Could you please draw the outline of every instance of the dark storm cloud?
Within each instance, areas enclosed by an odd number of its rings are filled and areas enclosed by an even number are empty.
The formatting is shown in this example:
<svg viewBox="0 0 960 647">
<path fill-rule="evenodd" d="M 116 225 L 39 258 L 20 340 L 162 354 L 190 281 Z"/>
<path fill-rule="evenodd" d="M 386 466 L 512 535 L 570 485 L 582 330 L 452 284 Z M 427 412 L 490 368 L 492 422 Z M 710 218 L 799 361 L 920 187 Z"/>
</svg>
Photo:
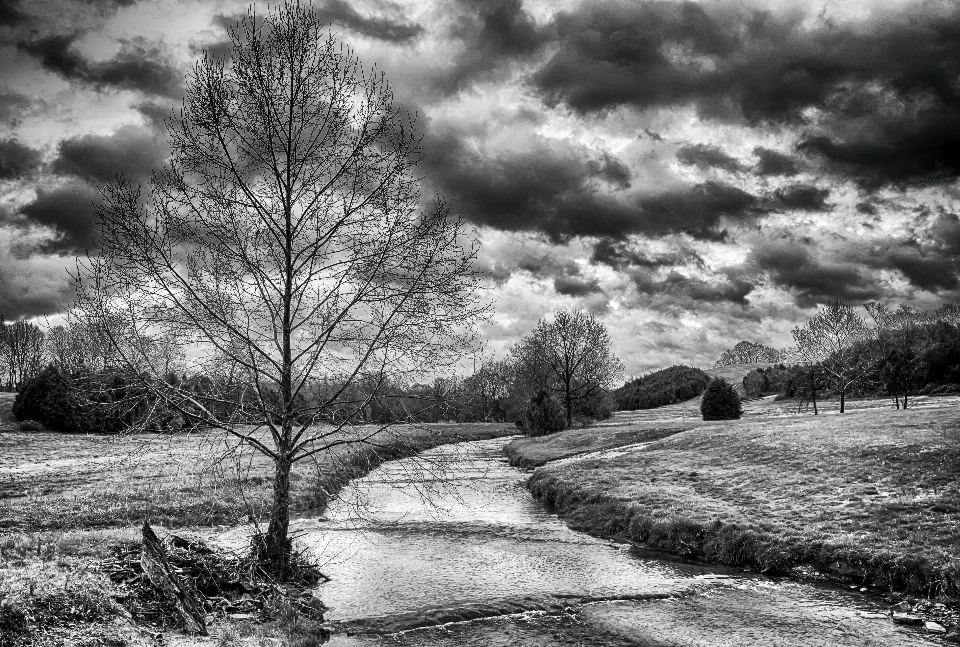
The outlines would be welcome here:
<svg viewBox="0 0 960 647">
<path fill-rule="evenodd" d="M 20 2 L 17 0 L 0 0 L 0 26 L 12 26 L 20 23 L 24 21 L 25 17 L 20 8 Z"/>
<path fill-rule="evenodd" d="M 361 14 L 345 0 L 329 0 L 322 5 L 314 8 L 314 13 L 323 21 L 332 23 L 368 37 L 398 43 L 408 42 L 418 37 L 424 30 L 423 26 L 415 23 L 401 22 L 380 16 L 366 16 Z"/>
<path fill-rule="evenodd" d="M 27 146 L 13 137 L 6 140 L 0 140 L 0 180 L 19 178 L 28 174 L 39 166 L 41 161 L 41 156 L 40 152 Z"/>
<path fill-rule="evenodd" d="M 428 153 L 425 164 L 430 180 L 441 194 L 448 196 L 472 222 L 510 231 L 539 231 L 558 241 L 575 236 L 622 237 L 633 232 L 657 236 L 680 232 L 702 239 L 723 238 L 722 220 L 749 222 L 763 213 L 760 201 L 754 196 L 736 187 L 714 181 L 653 195 L 633 196 L 622 191 L 628 184 L 629 175 L 625 167 L 610 155 L 592 156 L 582 149 L 557 150 L 546 146 L 536 146 L 525 152 L 485 158 L 467 147 L 457 132 L 429 136 L 424 148 Z"/>
<path fill-rule="evenodd" d="M 109 88 L 139 91 L 144 93 L 170 97 L 180 97 L 183 92 L 183 73 L 165 54 L 160 46 L 140 38 L 122 42 L 120 49 L 113 58 L 102 62 L 91 62 L 76 52 L 73 45 L 81 34 L 75 33 L 48 36 L 18 43 L 20 49 L 36 57 L 44 68 L 70 81 L 91 85 L 100 91 Z"/>
<path fill-rule="evenodd" d="M 172 106 L 167 103 L 159 103 L 146 101 L 134 104 L 132 107 L 138 111 L 148 122 L 151 127 L 156 131 L 163 134 L 167 133 L 166 122 L 172 115 Z"/>
<path fill-rule="evenodd" d="M 528 57 L 540 51 L 551 37 L 550 26 L 539 26 L 523 6 L 522 0 L 459 0 L 463 11 L 451 35 L 462 43 L 461 53 L 455 58 L 448 72 L 434 81 L 435 88 L 444 94 L 454 94 L 476 80 L 484 78 L 502 66 L 514 60 Z"/>
<path fill-rule="evenodd" d="M 796 175 L 799 171 L 798 162 L 791 157 L 777 151 L 760 147 L 756 147 L 753 152 L 758 158 L 758 162 L 756 168 L 756 174 L 764 176 L 791 176 Z"/>
<path fill-rule="evenodd" d="M 679 306 L 694 307 L 698 304 L 707 304 L 730 303 L 742 306 L 748 305 L 747 297 L 755 288 L 752 282 L 742 277 L 721 276 L 712 281 L 688 277 L 674 271 L 669 272 L 664 278 L 656 278 L 650 272 L 642 271 L 629 272 L 635 286 L 640 294 L 647 296 L 656 296 L 662 307 Z"/>
<path fill-rule="evenodd" d="M 932 292 L 957 289 L 960 283 L 960 219 L 955 213 L 940 213 L 935 216 L 930 226 L 928 235 L 922 238 L 915 237 L 909 240 L 888 245 L 876 253 L 864 254 L 863 262 L 881 268 L 891 268 L 899 270 L 912 285 L 918 288 Z"/>
<path fill-rule="evenodd" d="M 776 190 L 774 198 L 774 206 L 778 208 L 806 211 L 824 211 L 831 207 L 825 202 L 830 193 L 829 189 L 822 188 L 809 184 L 794 184 Z"/>
<path fill-rule="evenodd" d="M 113 182 L 119 174 L 135 181 L 147 179 L 153 170 L 159 170 L 165 162 L 168 152 L 167 145 L 154 131 L 132 126 L 127 126 L 108 136 L 88 135 L 62 140 L 58 146 L 58 155 L 51 165 L 51 170 L 59 174 L 70 175 L 96 182 Z"/>
<path fill-rule="evenodd" d="M 594 244 L 590 260 L 595 263 L 600 263 L 617 270 L 633 267 L 653 269 L 666 266 L 675 266 L 687 264 L 693 264 L 702 268 L 704 262 L 700 256 L 690 249 L 678 246 L 668 253 L 656 254 L 644 254 L 631 249 L 625 241 L 614 239 L 604 238 Z"/>
<path fill-rule="evenodd" d="M 848 135 L 817 135 L 809 137 L 799 144 L 800 149 L 820 156 L 839 173 L 855 177 L 860 184 L 869 188 L 878 187 L 888 183 L 901 184 L 953 179 L 960 176 L 960 100 L 955 107 L 921 110 L 916 116 L 904 116 L 902 120 L 894 121 L 881 117 L 876 117 L 877 125 L 883 127 Z"/>
<path fill-rule="evenodd" d="M 718 147 L 706 144 L 687 145 L 679 149 L 676 156 L 681 163 L 705 170 L 712 168 L 717 168 L 733 172 L 741 170 L 742 166 L 736 159 L 730 156 Z"/>
<path fill-rule="evenodd" d="M 724 233 L 720 228 L 722 218 L 726 217 L 734 221 L 749 222 L 765 212 L 757 197 L 734 186 L 714 181 L 708 181 L 694 187 L 642 198 L 640 204 L 643 214 L 640 232 L 652 234 L 664 234 L 678 232 L 686 233 L 696 238 L 711 239 L 721 239 Z"/>
<path fill-rule="evenodd" d="M 800 14 L 775 13 L 732 3 L 653 2 L 634 3 L 594 2 L 556 17 L 557 51 L 533 76 L 533 83 L 550 105 L 562 103 L 581 113 L 594 113 L 624 105 L 639 109 L 694 104 L 704 117 L 762 122 L 810 124 L 802 150 L 824 161 L 839 174 L 854 174 L 865 186 L 956 178 L 960 173 L 960 94 L 955 80 L 960 76 L 960 5 L 920 3 L 899 10 L 876 10 L 871 18 L 855 23 L 809 25 Z M 798 171 L 795 161 L 759 148 L 758 174 L 791 175 Z M 812 125 L 803 111 L 817 107 L 822 121 Z"/>
<path fill-rule="evenodd" d="M 602 292 L 597 279 L 586 279 L 582 277 L 574 276 L 560 276 L 554 278 L 554 288 L 557 293 L 566 296 L 579 297 Z"/>
<path fill-rule="evenodd" d="M 793 293 L 799 306 L 808 307 L 838 298 L 857 303 L 881 297 L 883 292 L 869 271 L 854 260 L 830 258 L 828 252 L 817 248 L 813 242 L 805 239 L 781 238 L 761 242 L 752 250 L 748 263 L 755 270 L 767 276 L 776 285 Z"/>
<path fill-rule="evenodd" d="M 20 214 L 30 224 L 39 225 L 53 230 L 57 235 L 56 240 L 48 245 L 47 251 L 81 253 L 94 246 L 95 234 L 92 223 L 95 212 L 95 203 L 100 202 L 101 196 L 96 189 L 84 183 L 80 182 L 49 190 L 38 189 L 36 199 L 20 208 Z"/>
</svg>

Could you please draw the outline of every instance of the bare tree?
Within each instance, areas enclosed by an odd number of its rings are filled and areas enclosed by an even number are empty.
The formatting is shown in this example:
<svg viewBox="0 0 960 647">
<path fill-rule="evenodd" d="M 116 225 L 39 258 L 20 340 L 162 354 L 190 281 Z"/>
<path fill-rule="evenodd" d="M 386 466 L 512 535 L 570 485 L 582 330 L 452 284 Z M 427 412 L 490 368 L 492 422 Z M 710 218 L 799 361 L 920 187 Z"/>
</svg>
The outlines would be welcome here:
<svg viewBox="0 0 960 647">
<path fill-rule="evenodd" d="M 794 328 L 793 335 L 799 352 L 806 362 L 820 366 L 830 376 L 830 380 L 840 396 L 840 413 L 845 412 L 845 395 L 861 374 L 861 357 L 856 350 L 856 344 L 867 339 L 868 330 L 864 321 L 852 306 L 840 300 L 835 300 L 817 310 L 817 314 L 802 327 Z"/>
<path fill-rule="evenodd" d="M 580 311 L 570 312 L 560 309 L 552 320 L 541 319 L 532 333 L 512 348 L 511 355 L 519 379 L 531 385 L 536 389 L 543 388 L 556 394 L 564 405 L 567 426 L 571 425 L 574 404 L 588 401 L 597 396 L 604 390 L 613 388 L 623 375 L 623 363 L 611 352 L 609 336 L 604 325 L 592 315 Z"/>
<path fill-rule="evenodd" d="M 725 351 L 714 365 L 714 368 L 732 365 L 756 363 L 776 362 L 782 359 L 783 353 L 773 348 L 758 344 L 746 341 L 741 341 L 732 348 Z"/>
<path fill-rule="evenodd" d="M 8 380 L 8 384 L 12 389 L 16 389 L 26 380 L 36 376 L 40 371 L 43 365 L 45 355 L 44 334 L 40 327 L 23 319 L 19 319 L 9 324 L 4 324 L 0 330 L 0 344 L 3 348 L 2 354 L 6 364 Z"/>
<path fill-rule="evenodd" d="M 878 350 L 881 370 L 881 377 L 887 388 L 894 396 L 896 408 L 900 410 L 900 396 L 902 396 L 903 408 L 907 410 L 909 392 L 916 384 L 920 372 L 919 359 L 922 352 L 925 338 L 925 331 L 934 318 L 924 311 L 904 304 L 893 310 L 881 303 L 869 303 L 864 305 L 874 322 L 873 338 Z"/>
<path fill-rule="evenodd" d="M 79 272 L 78 311 L 91 322 L 122 321 L 123 331 L 109 333 L 114 351 L 163 402 L 202 424 L 221 429 L 268 456 L 276 466 L 269 526 L 261 544 L 261 557 L 282 577 L 288 574 L 290 543 L 288 538 L 291 466 L 320 452 L 351 443 L 377 443 L 377 429 L 350 426 L 390 376 L 438 375 L 450 367 L 473 340 L 476 319 L 485 312 L 475 299 L 477 280 L 472 268 L 477 243 L 440 199 L 424 205 L 415 169 L 422 151 L 412 123 L 394 104 L 390 86 L 379 72 L 363 69 L 355 56 L 326 30 L 309 8 L 290 3 L 263 16 L 251 12 L 230 32 L 232 51 L 226 58 L 205 54 L 188 76 L 184 107 L 168 123 L 173 158 L 152 180 L 147 194 L 123 180 L 105 188 L 99 219 L 100 251 Z M 181 383 L 162 380 L 164 367 L 143 341 L 170 336 L 184 344 L 197 376 Z M 352 386 L 362 381 L 367 386 L 358 400 Z"/>
</svg>

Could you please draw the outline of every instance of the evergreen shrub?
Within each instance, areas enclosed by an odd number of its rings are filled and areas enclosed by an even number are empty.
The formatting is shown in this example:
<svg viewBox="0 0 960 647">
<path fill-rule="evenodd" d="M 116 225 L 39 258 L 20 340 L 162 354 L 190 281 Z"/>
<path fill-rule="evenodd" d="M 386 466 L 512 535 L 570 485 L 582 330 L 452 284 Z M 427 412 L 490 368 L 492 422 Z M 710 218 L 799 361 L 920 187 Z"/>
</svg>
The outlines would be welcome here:
<svg viewBox="0 0 960 647">
<path fill-rule="evenodd" d="M 700 405 L 701 414 L 704 420 L 729 420 L 742 418 L 742 407 L 740 399 L 732 385 L 722 378 L 716 378 L 710 382 L 703 394 Z"/>
</svg>

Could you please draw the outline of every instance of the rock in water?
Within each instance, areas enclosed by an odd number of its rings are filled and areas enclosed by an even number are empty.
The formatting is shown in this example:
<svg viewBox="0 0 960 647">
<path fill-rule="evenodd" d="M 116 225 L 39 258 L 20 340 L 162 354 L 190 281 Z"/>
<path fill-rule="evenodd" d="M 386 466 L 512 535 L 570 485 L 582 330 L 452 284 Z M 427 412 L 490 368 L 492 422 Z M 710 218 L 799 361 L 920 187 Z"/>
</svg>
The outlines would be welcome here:
<svg viewBox="0 0 960 647">
<path fill-rule="evenodd" d="M 892 616 L 893 622 L 897 624 L 908 625 L 918 625 L 923 623 L 923 619 L 918 616 L 899 612 L 894 612 Z"/>
<path fill-rule="evenodd" d="M 943 626 L 936 622 L 930 621 L 924 622 L 924 629 L 927 631 L 932 633 L 943 634 L 947 633 L 947 629 Z"/>
</svg>

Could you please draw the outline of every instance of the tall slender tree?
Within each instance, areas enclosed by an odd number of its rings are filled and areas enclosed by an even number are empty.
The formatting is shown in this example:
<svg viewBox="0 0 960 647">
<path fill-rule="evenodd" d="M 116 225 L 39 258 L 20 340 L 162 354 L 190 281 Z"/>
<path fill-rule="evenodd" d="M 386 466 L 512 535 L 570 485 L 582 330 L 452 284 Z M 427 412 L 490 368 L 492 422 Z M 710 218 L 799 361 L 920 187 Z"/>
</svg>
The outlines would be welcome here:
<svg viewBox="0 0 960 647">
<path fill-rule="evenodd" d="M 476 299 L 477 278 L 472 268 L 477 243 L 443 200 L 423 201 L 416 166 L 422 151 L 411 119 L 395 105 L 389 83 L 374 69 L 364 69 L 353 53 L 329 33 L 310 8 L 291 2 L 260 16 L 251 10 L 230 32 L 232 50 L 225 56 L 206 53 L 188 76 L 183 108 L 167 122 L 172 158 L 144 190 L 123 180 L 103 188 L 104 202 L 98 213 L 99 250 L 78 271 L 78 316 L 106 331 L 118 358 L 163 402 L 202 424 L 225 431 L 272 459 L 275 469 L 272 509 L 259 554 L 281 577 L 289 573 L 289 543 L 290 466 L 321 451 L 351 443 L 376 442 L 377 428 L 351 426 L 390 378 L 442 374 L 472 342 L 477 318 L 485 312 Z M 202 380 L 166 380 L 152 341 L 166 336 L 179 340 Z"/>
</svg>

